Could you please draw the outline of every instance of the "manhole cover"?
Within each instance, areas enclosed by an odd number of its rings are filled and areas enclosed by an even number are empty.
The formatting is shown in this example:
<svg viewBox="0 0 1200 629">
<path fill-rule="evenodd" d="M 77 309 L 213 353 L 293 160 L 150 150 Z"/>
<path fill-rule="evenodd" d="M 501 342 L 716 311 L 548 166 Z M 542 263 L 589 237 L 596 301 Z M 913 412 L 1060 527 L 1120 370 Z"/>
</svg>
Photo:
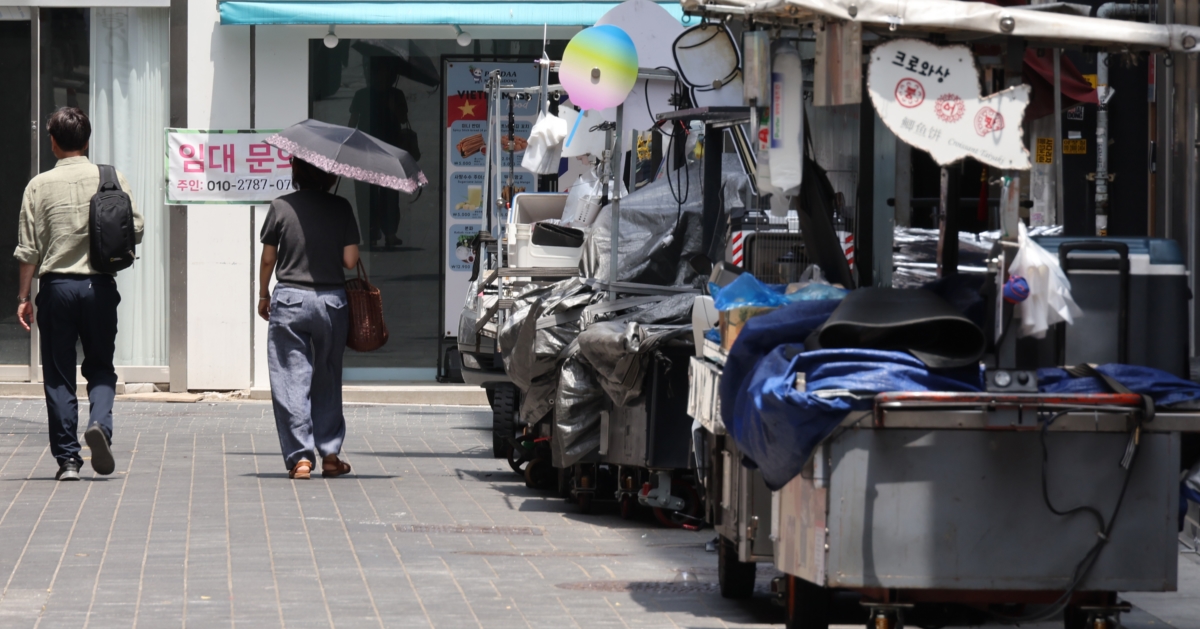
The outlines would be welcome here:
<svg viewBox="0 0 1200 629">
<path fill-rule="evenodd" d="M 715 582 L 683 581 L 631 581 L 609 580 L 601 581 L 576 582 L 559 584 L 555 587 L 568 590 L 613 593 L 688 594 L 715 594 L 720 592 L 720 585 Z M 768 593 L 770 588 L 765 585 L 759 585 L 755 587 L 755 593 Z"/>
<path fill-rule="evenodd" d="M 527 557 L 531 558 L 536 557 L 623 557 L 629 555 L 621 553 L 601 553 L 554 551 L 537 551 L 525 552 L 503 551 L 455 551 L 455 554 L 477 556 L 500 557 Z"/>
<path fill-rule="evenodd" d="M 452 525 L 425 524 L 395 524 L 394 527 L 397 532 L 412 533 L 439 533 L 462 534 L 492 534 L 510 536 L 524 535 L 529 536 L 539 536 L 544 535 L 540 529 L 532 527 L 502 526 Z"/>
</svg>

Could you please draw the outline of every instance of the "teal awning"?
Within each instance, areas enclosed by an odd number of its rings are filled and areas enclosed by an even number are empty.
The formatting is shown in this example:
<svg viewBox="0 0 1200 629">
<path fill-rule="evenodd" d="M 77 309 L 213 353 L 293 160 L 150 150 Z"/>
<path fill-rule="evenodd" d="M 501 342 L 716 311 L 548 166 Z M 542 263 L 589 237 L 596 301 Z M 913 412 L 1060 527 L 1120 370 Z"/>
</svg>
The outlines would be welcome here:
<svg viewBox="0 0 1200 629">
<path fill-rule="evenodd" d="M 317 1 L 252 1 L 231 0 L 218 3 L 222 25 L 334 25 L 345 24 L 378 25 L 451 25 L 590 26 L 609 10 L 617 6 L 618 2 L 559 2 L 545 1 L 501 2 L 460 1 L 454 2 L 386 1 L 375 2 Z M 683 12 L 679 2 L 664 2 L 659 5 L 682 22 Z"/>
</svg>

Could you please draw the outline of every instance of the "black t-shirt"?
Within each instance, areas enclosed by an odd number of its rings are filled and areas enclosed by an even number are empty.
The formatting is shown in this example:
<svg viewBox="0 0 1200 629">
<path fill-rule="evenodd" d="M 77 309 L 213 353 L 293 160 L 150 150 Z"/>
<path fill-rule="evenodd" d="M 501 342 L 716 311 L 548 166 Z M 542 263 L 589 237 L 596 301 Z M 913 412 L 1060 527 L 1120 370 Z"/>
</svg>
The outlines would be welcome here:
<svg viewBox="0 0 1200 629">
<path fill-rule="evenodd" d="M 359 244 L 360 239 L 358 226 L 349 202 L 343 198 L 326 192 L 311 190 L 300 190 L 276 199 L 272 202 L 260 235 L 261 242 L 278 248 L 276 278 L 281 284 L 315 290 L 326 290 L 344 287 L 345 278 L 342 264 L 344 247 Z"/>
</svg>

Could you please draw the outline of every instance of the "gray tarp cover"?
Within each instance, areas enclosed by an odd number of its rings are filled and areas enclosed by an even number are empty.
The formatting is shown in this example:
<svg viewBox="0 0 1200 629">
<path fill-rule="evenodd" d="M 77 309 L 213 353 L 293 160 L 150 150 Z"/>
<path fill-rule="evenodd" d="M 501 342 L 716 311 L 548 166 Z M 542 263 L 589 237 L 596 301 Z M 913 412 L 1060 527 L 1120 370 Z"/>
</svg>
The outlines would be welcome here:
<svg viewBox="0 0 1200 629">
<path fill-rule="evenodd" d="M 675 173 L 670 173 L 623 198 L 620 203 L 620 225 L 618 281 L 670 286 L 700 286 L 706 278 L 700 276 L 687 264 L 694 256 L 708 253 L 708 243 L 703 243 L 701 218 L 703 205 L 701 163 L 695 162 Z M 585 276 L 607 281 L 609 277 L 611 205 L 604 207 L 586 235 L 580 268 Z M 725 211 L 732 212 L 744 207 L 749 181 L 735 155 L 725 153 L 722 168 L 722 193 Z M 684 201 L 681 209 L 676 197 Z"/>
<path fill-rule="evenodd" d="M 601 435 L 600 413 L 615 404 L 630 405 L 637 402 L 641 396 L 644 379 L 653 351 L 672 339 L 690 339 L 690 311 L 695 295 L 686 294 L 668 298 L 654 308 L 639 310 L 629 322 L 608 321 L 594 323 L 582 333 L 567 352 L 568 356 L 562 366 L 554 411 L 555 437 L 551 440 L 553 464 L 557 467 L 570 466 L 599 449 Z"/>
<path fill-rule="evenodd" d="M 579 333 L 579 324 L 577 320 L 538 329 L 538 322 L 541 318 L 576 311 L 600 298 L 579 278 L 571 278 L 530 292 L 517 299 L 513 309 L 500 330 L 499 337 L 505 370 L 516 386 L 524 392 L 519 418 L 531 426 L 550 412 L 558 379 L 557 369 L 565 350 Z"/>
<path fill-rule="evenodd" d="M 667 336 L 662 325 L 687 326 L 695 295 L 683 294 L 600 317 L 582 336 L 578 319 L 538 328 L 538 320 L 574 311 L 603 299 L 577 277 L 531 292 L 519 298 L 499 334 L 506 372 L 524 393 L 520 417 L 525 424 L 533 424 L 554 412 L 555 436 L 552 442 L 555 466 L 569 465 L 598 450 L 600 413 L 614 403 L 628 403 L 639 397 L 649 352 L 676 333 Z M 617 281 L 666 286 L 699 286 L 706 280 L 688 265 L 689 259 L 708 250 L 702 239 L 701 163 L 693 163 L 669 183 L 665 177 L 626 196 L 620 203 L 620 264 Z M 611 217 L 611 206 L 604 208 L 586 236 L 581 267 L 583 276 L 608 281 Z M 734 155 L 725 155 L 722 198 L 726 212 L 743 208 L 749 183 Z M 685 200 L 681 208 L 675 196 Z M 620 322 L 604 321 L 620 317 Z"/>
</svg>

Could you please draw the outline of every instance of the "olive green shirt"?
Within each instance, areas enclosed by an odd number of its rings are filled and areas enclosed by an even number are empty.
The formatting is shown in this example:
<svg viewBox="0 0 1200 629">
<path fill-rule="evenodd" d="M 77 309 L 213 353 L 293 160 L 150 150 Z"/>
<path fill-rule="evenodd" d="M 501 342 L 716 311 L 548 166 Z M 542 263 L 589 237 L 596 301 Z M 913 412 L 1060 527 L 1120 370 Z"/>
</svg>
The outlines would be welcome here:
<svg viewBox="0 0 1200 629">
<path fill-rule="evenodd" d="M 99 169 L 83 156 L 60 159 L 54 168 L 33 178 L 25 189 L 19 218 L 18 241 L 14 256 L 19 262 L 35 266 L 38 278 L 47 273 L 80 274 L 99 274 L 89 264 L 89 209 L 91 197 L 97 192 L 100 180 Z M 143 218 L 133 203 L 135 242 L 140 244 L 143 236 Z M 118 171 L 117 175 L 120 188 L 130 194 L 131 189 L 125 177 Z"/>
</svg>

